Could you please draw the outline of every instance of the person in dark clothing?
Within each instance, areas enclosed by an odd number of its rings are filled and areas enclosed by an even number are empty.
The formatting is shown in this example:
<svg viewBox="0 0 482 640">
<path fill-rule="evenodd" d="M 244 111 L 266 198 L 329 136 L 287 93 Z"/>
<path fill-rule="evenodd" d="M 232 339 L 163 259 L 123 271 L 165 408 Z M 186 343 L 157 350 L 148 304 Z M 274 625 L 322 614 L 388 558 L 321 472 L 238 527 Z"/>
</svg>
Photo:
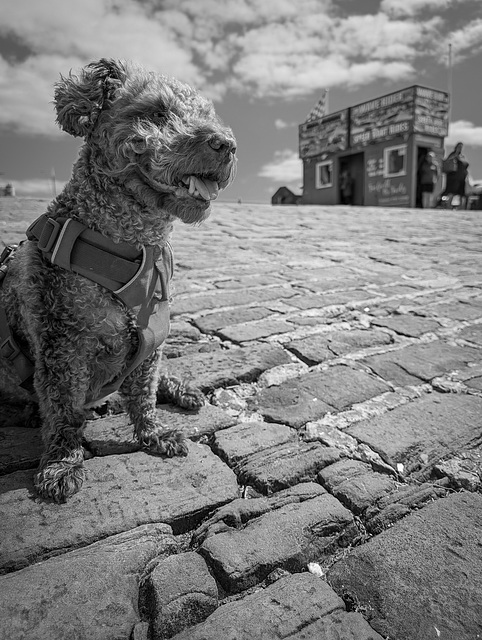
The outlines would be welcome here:
<svg viewBox="0 0 482 640">
<path fill-rule="evenodd" d="M 347 169 L 343 169 L 340 175 L 340 189 L 341 203 L 350 205 L 353 204 L 353 192 L 354 182 L 352 177 Z"/>
<path fill-rule="evenodd" d="M 432 195 L 440 173 L 440 169 L 434 154 L 432 151 L 429 151 L 423 155 L 419 163 L 417 173 L 417 196 L 416 207 L 421 208 L 429 208 L 433 206 Z"/>
<path fill-rule="evenodd" d="M 443 170 L 446 175 L 446 184 L 445 189 L 441 196 L 450 208 L 454 195 L 460 196 L 461 207 L 466 208 L 466 182 L 468 174 L 468 168 L 469 164 L 462 152 L 463 147 L 463 143 L 458 142 L 453 151 L 448 155 L 443 164 Z"/>
</svg>

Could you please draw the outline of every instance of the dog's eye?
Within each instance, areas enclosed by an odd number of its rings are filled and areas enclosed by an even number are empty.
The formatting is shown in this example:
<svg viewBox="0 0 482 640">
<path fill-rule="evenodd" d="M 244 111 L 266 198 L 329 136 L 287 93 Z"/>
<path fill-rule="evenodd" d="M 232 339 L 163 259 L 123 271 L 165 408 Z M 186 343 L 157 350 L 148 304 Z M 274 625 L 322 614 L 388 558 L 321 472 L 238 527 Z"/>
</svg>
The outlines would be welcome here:
<svg viewBox="0 0 482 640">
<path fill-rule="evenodd" d="M 151 113 L 151 119 L 155 122 L 160 122 L 164 120 L 166 116 L 166 112 L 160 109 L 157 110 Z"/>
</svg>

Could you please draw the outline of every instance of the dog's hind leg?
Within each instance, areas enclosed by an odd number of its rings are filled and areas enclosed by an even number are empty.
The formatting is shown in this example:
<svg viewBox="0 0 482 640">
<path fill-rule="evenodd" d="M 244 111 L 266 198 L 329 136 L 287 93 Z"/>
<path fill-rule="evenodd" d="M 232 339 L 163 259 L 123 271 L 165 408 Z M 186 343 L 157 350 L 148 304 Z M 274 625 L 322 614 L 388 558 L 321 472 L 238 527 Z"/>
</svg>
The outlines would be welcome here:
<svg viewBox="0 0 482 640">
<path fill-rule="evenodd" d="M 187 447 L 184 435 L 179 431 L 166 429 L 160 422 L 157 416 L 156 409 L 157 393 L 159 378 L 159 367 L 162 349 L 158 349 L 129 375 L 122 384 L 119 391 L 125 400 L 128 413 L 134 427 L 134 432 L 141 446 L 155 453 L 170 457 L 187 455 Z"/>
<path fill-rule="evenodd" d="M 36 361 L 35 386 L 39 401 L 39 405 L 42 422 L 42 436 L 44 444 L 44 450 L 35 479 L 35 485 L 38 495 L 58 503 L 63 502 L 81 488 L 84 479 L 83 460 L 83 451 L 81 440 L 85 419 L 84 405 L 88 387 L 88 378 L 85 362 L 81 364 L 81 358 L 69 354 L 68 362 L 65 358 L 49 359 L 48 364 Z"/>
</svg>

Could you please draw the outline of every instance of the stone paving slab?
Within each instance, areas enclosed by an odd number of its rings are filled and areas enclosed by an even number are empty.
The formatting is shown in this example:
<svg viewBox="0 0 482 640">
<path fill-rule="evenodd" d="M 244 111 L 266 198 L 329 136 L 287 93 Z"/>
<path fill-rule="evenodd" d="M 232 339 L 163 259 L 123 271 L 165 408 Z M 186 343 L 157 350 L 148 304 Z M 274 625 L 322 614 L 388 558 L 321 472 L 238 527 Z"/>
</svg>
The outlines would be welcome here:
<svg viewBox="0 0 482 640">
<path fill-rule="evenodd" d="M 216 312 L 198 317 L 193 320 L 194 324 L 202 331 L 206 333 L 214 332 L 224 327 L 243 322 L 247 322 L 255 320 L 259 320 L 271 314 L 268 308 L 259 307 L 249 307 L 221 312 Z"/>
<path fill-rule="evenodd" d="M 221 409 L 207 403 L 199 411 L 189 412 L 171 405 L 158 405 L 157 414 L 161 423 L 169 429 L 176 429 L 182 431 L 186 437 L 196 440 L 203 436 L 210 435 L 235 424 L 236 420 Z M 134 452 L 139 450 L 138 442 L 133 438 L 133 427 L 127 415 L 124 413 L 106 418 L 88 421 L 84 433 L 84 440 L 90 451 L 96 455 L 110 455 Z"/>
<path fill-rule="evenodd" d="M 343 460 L 330 465 L 317 475 L 323 486 L 356 515 L 362 514 L 368 507 L 396 489 L 397 485 L 392 477 L 373 471 L 370 465 L 356 460 Z"/>
<path fill-rule="evenodd" d="M 373 346 L 390 344 L 394 340 L 387 333 L 380 331 L 357 330 L 356 329 L 349 331 L 337 331 L 321 334 L 317 334 L 300 339 L 290 341 L 284 346 L 309 365 L 317 364 L 343 354 Z"/>
<path fill-rule="evenodd" d="M 155 640 L 170 638 L 178 632 L 204 621 L 218 606 L 218 590 L 217 585 L 202 557 L 193 551 L 159 559 L 147 579 L 144 598 L 141 596 L 144 606 L 148 611 L 151 618 L 151 633 Z"/>
<path fill-rule="evenodd" d="M 284 425 L 274 423 L 254 422 L 241 423 L 216 433 L 214 437 L 213 447 L 215 452 L 232 467 L 241 460 L 254 454 L 267 449 L 284 444 L 291 441 L 297 440 L 297 431 Z"/>
<path fill-rule="evenodd" d="M 260 392 L 257 397 L 250 401 L 251 405 L 268 420 L 285 423 L 291 426 L 298 428 L 310 421 L 315 420 L 330 412 L 339 411 L 355 403 L 366 400 L 389 390 L 387 385 L 362 371 L 345 366 L 334 366 L 325 371 L 315 371 L 285 382 L 276 387 L 271 387 Z"/>
<path fill-rule="evenodd" d="M 116 640 L 129 637 L 134 626 L 140 619 L 137 603 L 140 577 L 146 565 L 153 559 L 162 555 L 176 553 L 177 544 L 169 526 L 160 524 L 148 524 L 108 538 L 68 554 L 52 558 L 7 575 L 0 576 L 0 640 L 63 640 L 67 638 L 88 638 L 92 640 Z"/>
<path fill-rule="evenodd" d="M 481 352 L 468 347 L 453 346 L 442 341 L 438 340 L 427 344 L 411 345 L 399 350 L 366 358 L 363 363 L 384 379 L 392 382 L 397 385 L 402 386 L 420 383 L 419 381 L 430 381 L 437 377 L 465 366 L 469 363 L 480 361 Z"/>
<path fill-rule="evenodd" d="M 428 332 L 433 332 L 440 328 L 441 325 L 437 321 L 426 318 L 419 317 L 411 315 L 400 315 L 384 318 L 378 318 L 371 320 L 371 325 L 388 328 L 399 334 L 410 337 L 419 337 Z"/>
<path fill-rule="evenodd" d="M 365 443 L 380 454 L 385 461 L 396 469 L 398 464 L 403 464 L 403 474 L 409 474 L 425 468 L 430 468 L 449 452 L 455 452 L 470 443 L 480 443 L 482 427 L 482 398 L 473 396 L 434 393 L 413 402 L 395 408 L 391 411 L 375 418 L 354 424 L 345 430 L 348 434 Z"/>
<path fill-rule="evenodd" d="M 217 387 L 233 385 L 243 381 L 252 381 L 257 379 L 262 372 L 279 365 L 291 362 L 289 355 L 278 345 L 257 345 L 230 349 L 208 353 L 197 354 L 187 357 L 182 357 L 166 360 L 167 371 L 172 375 L 188 380 L 203 391 L 208 391 Z"/>
<path fill-rule="evenodd" d="M 340 545 L 345 546 L 351 542 L 358 532 L 353 519 L 353 515 L 332 496 L 326 493 L 318 497 L 299 503 L 290 504 L 265 514 L 258 518 L 249 522 L 244 529 L 220 533 L 209 538 L 201 546 L 200 551 L 213 570 L 222 587 L 232 593 L 246 589 L 261 581 L 273 570 L 279 567 L 299 572 L 309 562 L 317 559 Z"/>
<path fill-rule="evenodd" d="M 39 559 L 91 543 L 98 539 L 119 533 L 147 523 L 163 522 L 174 526 L 176 531 L 189 529 L 196 525 L 207 512 L 237 497 L 237 484 L 235 474 L 204 445 L 190 444 L 188 457 L 165 459 L 142 452 L 94 458 L 85 462 L 86 480 L 81 491 L 64 504 L 53 504 L 34 499 L 33 471 L 20 471 L 0 478 L 0 529 L 3 542 L 0 551 L 0 571 L 8 571 L 22 567 Z"/>
<path fill-rule="evenodd" d="M 443 640 L 473 640 L 482 636 L 482 617 L 480 611 L 482 587 L 482 556 L 481 552 L 482 510 L 482 495 L 460 493 L 439 500 L 408 516 L 395 526 L 354 550 L 346 557 L 335 564 L 328 572 L 328 581 L 338 593 L 347 592 L 357 604 L 367 609 L 371 626 L 382 635 L 399 640 L 424 640 L 428 638 L 439 638 Z"/>
<path fill-rule="evenodd" d="M 240 484 L 252 486 L 263 495 L 267 495 L 303 482 L 308 482 L 315 479 L 319 471 L 339 460 L 341 454 L 338 449 L 324 446 L 316 442 L 307 443 L 303 442 L 287 442 L 268 449 L 264 449 L 245 457 L 234 466 Z"/>
<path fill-rule="evenodd" d="M 280 640 L 286 638 L 294 640 L 316 640 L 338 638 L 345 640 L 382 640 L 381 636 L 372 630 L 360 614 L 346 613 L 342 602 L 324 581 L 307 573 L 299 573 L 279 580 L 265 589 L 248 596 L 242 601 L 234 601 L 220 607 L 203 623 L 173 637 L 173 640 L 270 640 Z"/>
</svg>

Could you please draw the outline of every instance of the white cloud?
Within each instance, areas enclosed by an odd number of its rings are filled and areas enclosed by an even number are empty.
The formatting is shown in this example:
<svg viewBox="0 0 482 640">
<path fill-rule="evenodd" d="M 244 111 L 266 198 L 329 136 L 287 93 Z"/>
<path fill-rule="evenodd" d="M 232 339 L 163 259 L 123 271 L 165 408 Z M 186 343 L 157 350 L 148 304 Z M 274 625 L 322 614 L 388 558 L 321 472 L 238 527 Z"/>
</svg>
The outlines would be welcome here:
<svg viewBox="0 0 482 640">
<path fill-rule="evenodd" d="M 475 147 L 482 147 L 482 126 L 475 125 L 471 122 L 463 120 L 461 120 L 450 123 L 448 136 L 445 139 L 445 147 L 453 145 L 454 147 L 457 142 L 463 142 L 465 145 Z"/>
<path fill-rule="evenodd" d="M 294 186 L 297 190 L 301 186 L 303 179 L 303 173 L 302 162 L 299 157 L 298 154 L 289 149 L 281 151 L 276 151 L 272 161 L 262 166 L 258 174 L 261 177 L 269 179 L 271 182 L 281 184 Z"/>
<path fill-rule="evenodd" d="M 296 127 L 300 124 L 297 122 L 287 122 L 282 119 L 276 119 L 274 123 L 275 128 L 280 130 L 293 127 Z"/>
<path fill-rule="evenodd" d="M 356 87 L 380 79 L 396 82 L 413 77 L 419 56 L 430 54 L 449 35 L 444 21 L 438 17 L 440 1 L 444 7 L 464 0 L 383 0 L 380 13 L 346 16 L 333 0 L 162 0 L 85 0 L 75 4 L 61 0 L 15 0 L 2 7 L 0 34 L 8 35 L 23 45 L 31 54 L 20 62 L 10 58 L 0 58 L 0 89 L 2 97 L 0 124 L 27 133 L 58 135 L 51 104 L 53 85 L 60 74 L 104 56 L 132 59 L 154 70 L 183 79 L 214 99 L 221 99 L 227 91 L 241 92 L 256 98 L 293 98 L 312 95 L 325 87 L 343 86 Z M 482 18 L 453 31 L 450 36 L 461 55 L 482 44 Z M 417 13 L 423 9 L 434 14 L 423 18 Z"/>
</svg>

